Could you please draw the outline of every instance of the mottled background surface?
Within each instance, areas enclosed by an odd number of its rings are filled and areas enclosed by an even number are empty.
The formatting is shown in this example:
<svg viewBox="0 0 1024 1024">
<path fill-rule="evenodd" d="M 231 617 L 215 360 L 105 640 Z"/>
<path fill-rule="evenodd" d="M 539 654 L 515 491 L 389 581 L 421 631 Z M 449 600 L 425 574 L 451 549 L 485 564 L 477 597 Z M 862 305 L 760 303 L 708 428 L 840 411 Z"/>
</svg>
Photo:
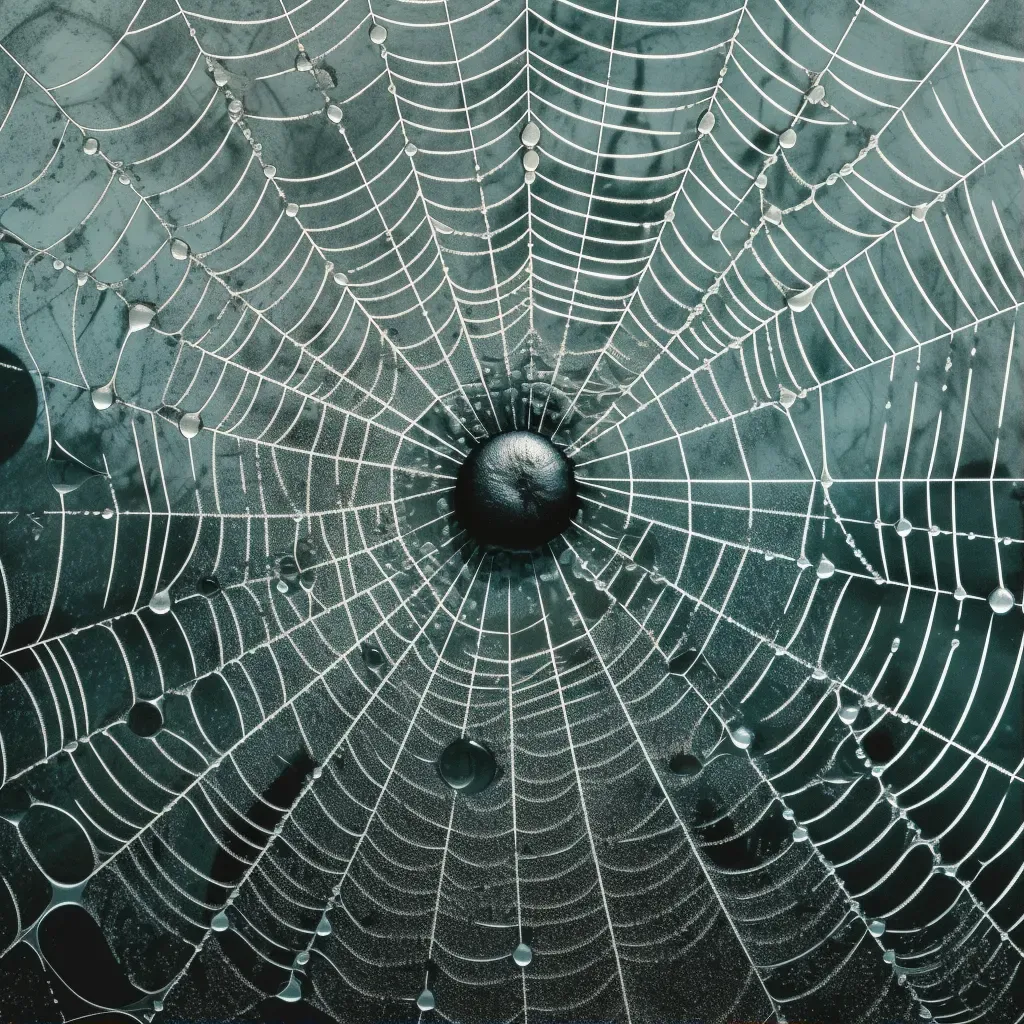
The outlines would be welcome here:
<svg viewBox="0 0 1024 1024">
<path fill-rule="evenodd" d="M 1018 1021 L 1024 1017 L 1024 720 L 1022 664 L 1024 365 L 1016 326 L 1024 292 L 1021 246 L 1022 15 L 1016 0 L 758 0 L 714 4 L 668 0 L 16 0 L 0 10 L 0 1020 L 154 1021 L 755 1022 Z M 582 493 L 577 521 L 543 550 L 518 558 L 478 550 L 450 514 L 454 475 L 477 440 L 513 426 L 546 433 L 574 459 Z M 454 790 L 445 748 L 468 736 L 468 791 Z"/>
</svg>

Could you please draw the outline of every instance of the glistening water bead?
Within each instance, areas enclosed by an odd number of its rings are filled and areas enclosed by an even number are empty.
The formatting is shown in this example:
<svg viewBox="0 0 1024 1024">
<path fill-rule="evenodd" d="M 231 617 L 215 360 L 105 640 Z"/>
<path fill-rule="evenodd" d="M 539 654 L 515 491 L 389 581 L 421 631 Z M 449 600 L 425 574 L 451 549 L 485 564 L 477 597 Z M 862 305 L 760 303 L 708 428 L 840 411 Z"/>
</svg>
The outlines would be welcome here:
<svg viewBox="0 0 1024 1024">
<path fill-rule="evenodd" d="M 515 552 L 528 552 L 542 547 L 569 526 L 577 510 L 576 486 L 572 462 L 543 435 L 525 431 L 511 431 L 492 436 L 472 450 L 460 469 L 455 487 L 454 508 L 457 519 L 475 541 L 485 547 Z"/>
<path fill-rule="evenodd" d="M 488 748 L 478 741 L 464 737 L 455 740 L 446 747 L 437 761 L 437 769 L 441 779 L 452 789 L 465 795 L 480 792 L 490 784 L 494 777 L 496 769 L 494 756 Z"/>
</svg>

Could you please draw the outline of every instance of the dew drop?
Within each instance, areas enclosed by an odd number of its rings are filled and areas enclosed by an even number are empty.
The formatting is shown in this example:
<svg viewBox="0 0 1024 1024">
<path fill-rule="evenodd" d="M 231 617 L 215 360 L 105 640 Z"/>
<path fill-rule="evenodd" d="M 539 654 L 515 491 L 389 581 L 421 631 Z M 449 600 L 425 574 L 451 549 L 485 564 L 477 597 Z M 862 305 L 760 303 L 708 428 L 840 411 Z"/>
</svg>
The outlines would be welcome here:
<svg viewBox="0 0 1024 1024">
<path fill-rule="evenodd" d="M 72 457 L 51 456 L 47 460 L 47 477 L 51 485 L 58 494 L 65 495 L 75 491 L 87 481 L 95 477 L 104 475 L 94 470 Z"/>
<path fill-rule="evenodd" d="M 98 141 L 94 138 L 85 138 L 83 145 L 83 151 L 84 155 L 93 156 L 99 153 L 99 146 Z"/>
<path fill-rule="evenodd" d="M 297 203 L 293 202 L 289 202 L 285 209 L 286 216 L 293 218 L 297 216 L 299 211 L 299 207 Z"/>
<path fill-rule="evenodd" d="M 363 644 L 362 649 L 362 655 L 364 663 L 369 671 L 376 674 L 385 666 L 386 662 L 385 657 L 379 648 L 370 644 Z"/>
<path fill-rule="evenodd" d="M 136 333 L 149 327 L 155 315 L 155 310 L 147 304 L 141 303 L 135 303 L 129 307 L 128 324 L 128 335 Z"/>
<path fill-rule="evenodd" d="M 873 920 L 869 923 L 868 928 L 869 934 L 876 938 L 880 937 L 885 933 L 886 927 L 885 922 L 880 920 Z"/>
<path fill-rule="evenodd" d="M 954 599 L 961 602 L 967 598 L 967 592 L 962 585 L 958 585 L 953 592 Z"/>
<path fill-rule="evenodd" d="M 296 954 L 295 961 L 295 965 L 302 966 L 309 962 L 310 956 L 309 951 L 303 950 Z"/>
<path fill-rule="evenodd" d="M 304 52 L 300 52 L 295 59 L 295 67 L 296 71 L 305 73 L 312 71 L 313 65 L 307 54 Z"/>
<path fill-rule="evenodd" d="M 673 209 L 670 209 L 665 212 L 663 220 L 668 223 L 669 223 L 675 220 L 675 213 Z"/>
<path fill-rule="evenodd" d="M 812 678 L 819 680 L 823 680 L 828 677 L 825 669 L 820 666 L 816 666 L 812 671 Z"/>
<path fill-rule="evenodd" d="M 115 398 L 114 390 L 112 384 L 108 384 L 99 386 L 92 390 L 91 397 L 94 408 L 99 411 L 103 411 L 108 409 L 114 404 Z"/>
<path fill-rule="evenodd" d="M 151 737 L 159 731 L 163 724 L 163 716 L 158 706 L 148 701 L 137 701 L 128 712 L 127 723 L 129 728 L 135 735 L 146 738 Z"/>
<path fill-rule="evenodd" d="M 794 842 L 802 842 L 808 839 L 808 830 L 802 826 L 798 826 L 793 831 L 792 838 Z"/>
<path fill-rule="evenodd" d="M 477 793 L 485 789 L 493 780 L 496 769 L 495 759 L 492 753 L 486 746 L 472 739 L 461 737 L 449 744 L 442 753 L 437 762 L 437 769 L 443 781 L 453 790 L 467 794 Z"/>
<path fill-rule="evenodd" d="M 808 102 L 812 104 L 819 104 L 825 97 L 825 91 L 824 86 L 816 83 L 809 91 L 806 97 Z"/>
<path fill-rule="evenodd" d="M 1012 592 L 1008 589 L 1004 587 L 998 587 L 991 592 L 988 597 L 988 602 L 993 613 L 1001 615 L 1010 612 L 1015 604 L 1014 598 Z"/>
<path fill-rule="evenodd" d="M 103 519 L 108 520 L 113 518 L 114 514 L 113 510 L 109 508 L 105 508 L 102 512 L 101 515 Z"/>
<path fill-rule="evenodd" d="M 764 173 L 760 173 L 754 180 L 755 187 L 762 190 L 767 187 L 768 183 L 767 177 Z"/>
<path fill-rule="evenodd" d="M 912 209 L 911 215 L 913 220 L 917 222 L 922 222 L 926 219 L 928 211 L 928 204 L 920 204 Z"/>
<path fill-rule="evenodd" d="M 811 305 L 816 289 L 814 285 L 797 293 L 787 296 L 787 304 L 790 310 L 797 312 L 807 309 Z"/>
<path fill-rule="evenodd" d="M 840 708 L 838 714 L 840 721 L 847 725 L 852 725 L 858 716 L 859 710 L 858 706 L 847 705 Z"/>
<path fill-rule="evenodd" d="M 796 563 L 798 567 L 802 570 L 809 568 L 811 564 L 809 559 L 807 558 L 806 554 L 801 554 Z"/>
<path fill-rule="evenodd" d="M 769 223 L 777 226 L 781 224 L 783 216 L 781 211 L 776 205 L 769 205 L 769 206 L 764 214 L 764 220 Z"/>
<path fill-rule="evenodd" d="M 426 1012 L 435 1009 L 436 1003 L 434 995 L 429 988 L 424 988 L 417 998 L 416 1003 L 417 1008 L 422 1012 Z"/>
<path fill-rule="evenodd" d="M 85 286 L 88 282 L 89 278 L 87 273 L 83 271 L 79 271 L 76 276 L 76 282 L 79 287 Z"/>
<path fill-rule="evenodd" d="M 343 271 L 338 271 L 333 274 L 333 279 L 335 283 L 341 286 L 344 286 L 348 284 L 348 277 Z"/>
<path fill-rule="evenodd" d="M 213 74 L 214 82 L 217 87 L 222 88 L 228 84 L 229 78 L 227 71 L 223 68 L 218 66 L 214 68 Z"/>
<path fill-rule="evenodd" d="M 419 151 L 417 147 L 413 142 L 408 142 L 404 148 L 405 155 L 412 157 Z"/>
<path fill-rule="evenodd" d="M 328 105 L 326 113 L 329 120 L 333 123 L 337 124 L 341 122 L 343 118 L 343 109 L 337 104 L 331 103 L 333 104 Z"/>
<path fill-rule="evenodd" d="M 383 45 L 387 38 L 387 30 L 385 26 L 378 24 L 374 24 L 370 30 L 369 36 L 372 43 L 379 45 Z"/>
<path fill-rule="evenodd" d="M 176 238 L 171 240 L 170 245 L 170 253 L 173 259 L 180 261 L 188 259 L 190 253 L 190 249 L 188 243 L 181 239 Z"/>
<path fill-rule="evenodd" d="M 221 910 L 213 917 L 210 923 L 211 930 L 215 932 L 223 932 L 228 930 L 230 926 L 229 920 L 225 911 Z"/>
<path fill-rule="evenodd" d="M 907 518 L 903 517 L 897 521 L 895 528 L 897 534 L 901 537 L 905 537 L 910 535 L 912 531 L 912 524 Z"/>
<path fill-rule="evenodd" d="M 838 180 L 839 176 L 835 173 L 830 173 L 825 180 L 826 185 L 833 186 Z"/>
<path fill-rule="evenodd" d="M 883 961 L 888 964 L 892 964 L 895 963 L 896 956 L 894 951 L 890 949 L 883 952 Z"/>
<path fill-rule="evenodd" d="M 271 164 L 266 164 L 263 169 L 263 172 L 266 178 L 271 179 L 275 177 L 277 173 L 277 169 L 275 165 Z"/>
<path fill-rule="evenodd" d="M 535 123 L 530 120 L 524 127 L 520 135 L 520 140 L 524 146 L 531 149 L 535 147 L 539 144 L 541 137 L 540 127 Z"/>
<path fill-rule="evenodd" d="M 178 422 L 178 428 L 183 437 L 187 439 L 191 439 L 197 436 L 203 427 L 203 422 L 200 413 L 196 412 L 190 412 L 181 416 Z"/>
<path fill-rule="evenodd" d="M 787 128 L 779 137 L 779 145 L 784 149 L 789 149 L 795 146 L 797 139 L 796 132 L 791 128 Z"/>
<path fill-rule="evenodd" d="M 239 116 L 242 112 L 243 106 L 241 101 L 237 98 L 231 99 L 228 104 L 228 110 L 230 115 Z"/>
<path fill-rule="evenodd" d="M 333 930 L 331 923 L 325 914 L 318 924 L 316 930 L 316 934 L 321 937 L 326 937 L 331 935 Z"/>
<path fill-rule="evenodd" d="M 820 559 L 816 569 L 816 574 L 819 579 L 827 579 L 834 575 L 835 571 L 835 566 L 828 558 L 823 555 Z"/>
<path fill-rule="evenodd" d="M 523 155 L 522 162 L 525 171 L 530 172 L 535 172 L 539 166 L 540 161 L 540 157 L 536 150 L 529 150 Z"/>
<path fill-rule="evenodd" d="M 156 614 L 166 614 L 170 612 L 172 605 L 172 598 L 169 590 L 165 589 L 154 593 L 149 603 L 150 610 Z"/>
<path fill-rule="evenodd" d="M 516 965 L 520 967 L 526 967 L 532 962 L 533 954 L 531 947 L 524 942 L 520 942 L 516 947 L 512 954 L 512 958 Z"/>
<path fill-rule="evenodd" d="M 298 1002 L 302 997 L 301 985 L 298 979 L 293 975 L 287 984 L 278 994 L 277 998 L 285 1002 L 292 1003 Z"/>
<path fill-rule="evenodd" d="M 703 114 L 698 123 L 697 130 L 700 135 L 707 135 L 714 129 L 716 121 L 715 114 L 709 110 Z"/>
<path fill-rule="evenodd" d="M 211 576 L 202 579 L 199 583 L 199 592 L 204 596 L 209 598 L 214 596 L 220 592 L 220 584 L 216 577 Z"/>
<path fill-rule="evenodd" d="M 732 728 L 729 733 L 732 743 L 738 748 L 742 750 L 749 749 L 753 742 L 753 733 L 745 726 L 740 725 Z"/>
</svg>

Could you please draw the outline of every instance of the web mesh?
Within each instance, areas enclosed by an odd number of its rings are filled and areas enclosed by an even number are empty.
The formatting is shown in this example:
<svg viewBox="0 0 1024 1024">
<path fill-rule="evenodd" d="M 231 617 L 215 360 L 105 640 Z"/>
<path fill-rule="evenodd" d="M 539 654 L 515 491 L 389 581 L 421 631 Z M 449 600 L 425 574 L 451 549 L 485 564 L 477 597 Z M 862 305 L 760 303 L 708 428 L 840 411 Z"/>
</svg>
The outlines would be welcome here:
<svg viewBox="0 0 1024 1024">
<path fill-rule="evenodd" d="M 1022 651 L 1024 374 L 1015 329 L 1024 283 L 1020 246 L 1022 18 L 1013 0 L 899 3 L 750 0 L 734 7 L 667 0 L 392 0 L 106 0 L 70 6 L 27 0 L 0 8 L 0 298 L 4 321 L 0 658 L 0 1008 L 10 1020 L 68 1019 L 114 1007 L 146 1020 L 278 1019 L 298 1002 L 305 1019 L 500 1021 L 1018 1021 L 1024 1018 Z M 546 433 L 575 460 L 582 509 L 569 531 L 528 558 L 480 551 L 451 515 L 451 485 L 476 441 L 511 427 Z M 494 752 L 495 781 L 476 794 L 454 794 L 436 769 L 442 750 L 463 735 Z"/>
</svg>

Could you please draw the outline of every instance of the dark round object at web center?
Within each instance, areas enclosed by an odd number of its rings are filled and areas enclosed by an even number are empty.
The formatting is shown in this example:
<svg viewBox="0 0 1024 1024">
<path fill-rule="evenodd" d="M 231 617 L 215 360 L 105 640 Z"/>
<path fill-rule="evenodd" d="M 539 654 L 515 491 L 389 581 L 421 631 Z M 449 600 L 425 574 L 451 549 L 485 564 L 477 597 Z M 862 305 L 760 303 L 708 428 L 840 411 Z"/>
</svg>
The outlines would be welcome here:
<svg viewBox="0 0 1024 1024">
<path fill-rule="evenodd" d="M 455 513 L 462 526 L 482 546 L 515 552 L 528 552 L 541 547 L 566 529 L 577 511 L 576 481 L 571 461 L 546 437 L 529 431 L 510 431 L 492 436 L 472 451 L 459 471 L 454 498 Z"/>
</svg>

